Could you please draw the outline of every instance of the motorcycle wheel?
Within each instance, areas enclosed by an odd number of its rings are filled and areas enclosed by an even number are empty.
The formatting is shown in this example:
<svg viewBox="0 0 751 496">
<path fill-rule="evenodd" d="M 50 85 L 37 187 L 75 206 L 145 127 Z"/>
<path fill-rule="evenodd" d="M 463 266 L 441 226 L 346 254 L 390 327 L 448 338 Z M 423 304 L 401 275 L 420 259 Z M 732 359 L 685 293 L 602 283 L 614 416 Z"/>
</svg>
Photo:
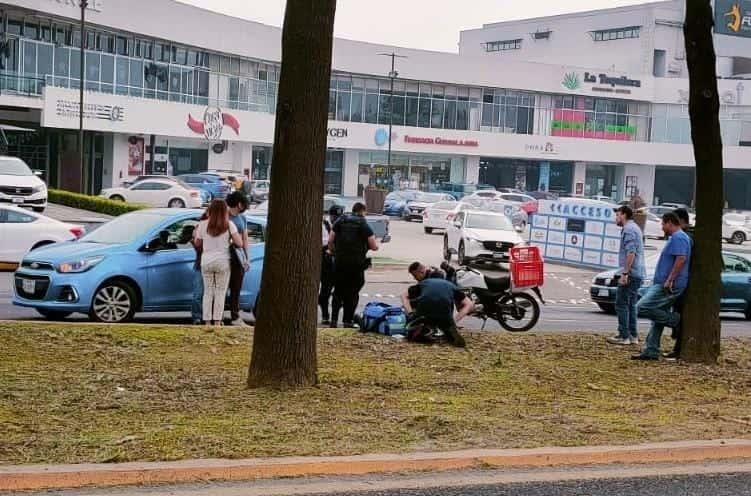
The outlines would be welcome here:
<svg viewBox="0 0 751 496">
<path fill-rule="evenodd" d="M 539 320 L 540 312 L 540 308 L 538 303 L 535 298 L 528 294 L 524 293 L 513 293 L 504 295 L 498 302 L 500 315 L 499 324 L 506 330 L 512 332 L 526 332 L 533 328 Z"/>
</svg>

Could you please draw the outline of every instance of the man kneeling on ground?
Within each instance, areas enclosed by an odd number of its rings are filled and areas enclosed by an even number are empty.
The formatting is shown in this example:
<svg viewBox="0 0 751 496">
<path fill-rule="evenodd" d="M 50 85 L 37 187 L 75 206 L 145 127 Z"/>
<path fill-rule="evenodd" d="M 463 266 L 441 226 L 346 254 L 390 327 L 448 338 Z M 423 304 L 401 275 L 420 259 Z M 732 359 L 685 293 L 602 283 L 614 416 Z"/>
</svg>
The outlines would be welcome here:
<svg viewBox="0 0 751 496">
<path fill-rule="evenodd" d="M 432 277 L 420 279 L 414 273 L 413 275 L 420 283 L 409 288 L 402 296 L 402 302 L 411 322 L 421 318 L 426 325 L 434 326 L 443 331 L 452 345 L 459 347 L 466 347 L 465 339 L 458 332 L 457 324 L 473 310 L 474 304 L 456 285 L 442 278 Z M 457 310 L 456 318 L 454 316 L 454 309 L 455 305 Z"/>
<path fill-rule="evenodd" d="M 419 282 L 429 278 L 433 278 L 446 279 L 446 274 L 441 269 L 431 266 L 427 266 L 418 261 L 411 263 L 408 269 L 409 272 L 415 280 Z"/>
</svg>

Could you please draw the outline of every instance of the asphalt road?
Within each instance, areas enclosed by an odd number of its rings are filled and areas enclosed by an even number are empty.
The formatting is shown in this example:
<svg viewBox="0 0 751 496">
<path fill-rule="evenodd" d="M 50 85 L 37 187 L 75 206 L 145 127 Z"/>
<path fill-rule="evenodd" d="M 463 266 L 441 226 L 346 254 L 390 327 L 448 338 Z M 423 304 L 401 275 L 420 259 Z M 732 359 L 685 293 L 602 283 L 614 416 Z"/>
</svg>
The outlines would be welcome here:
<svg viewBox="0 0 751 496">
<path fill-rule="evenodd" d="M 56 496 L 199 496 L 209 494 L 216 496 L 270 496 L 274 495 L 325 496 L 357 495 L 362 496 L 649 496 L 751 496 L 751 464 L 716 463 L 712 464 L 617 466 L 471 471 L 397 475 L 372 475 L 357 477 L 330 477 L 224 483 L 220 482 L 166 486 L 68 490 L 28 494 Z"/>
<path fill-rule="evenodd" d="M 616 326 L 615 317 L 602 312 L 591 302 L 588 291 L 592 278 L 597 271 L 547 263 L 546 267 L 544 293 L 547 303 L 542 309 L 541 320 L 535 328 L 536 331 L 567 332 L 594 332 L 613 333 Z M 417 260 L 433 265 L 439 265 L 442 260 L 442 235 L 425 235 L 421 223 L 395 220 L 391 222 L 392 242 L 382 245 L 376 256 L 391 260 L 406 262 Z M 388 269 L 380 268 L 367 272 L 367 282 L 361 293 L 361 305 L 375 300 L 398 304 L 400 295 L 413 282 L 406 270 L 406 266 L 396 267 L 392 266 Z M 0 273 L 0 319 L 35 319 L 39 318 L 34 310 L 15 307 L 11 304 L 13 279 L 11 273 Z M 62 220 L 91 223 L 91 230 L 97 226 L 94 221 L 106 219 L 93 217 L 91 213 L 59 206 L 50 206 L 47 213 Z M 723 317 L 723 336 L 751 336 L 751 328 L 740 314 L 729 314 Z M 141 314 L 137 316 L 139 322 L 174 324 L 185 324 L 190 322 L 189 315 L 185 314 Z M 466 328 L 480 329 L 483 323 L 475 319 L 466 319 L 463 324 Z M 497 322 L 488 321 L 484 329 L 494 331 L 501 330 Z M 483 270 L 491 275 L 500 274 L 501 268 L 490 267 Z M 661 241 L 651 240 L 647 243 L 655 250 L 661 247 Z M 639 325 L 644 335 L 648 329 L 648 322 L 644 321 Z M 734 249 L 746 251 L 751 248 L 750 242 Z M 84 315 L 74 315 L 72 319 L 85 319 Z"/>
</svg>

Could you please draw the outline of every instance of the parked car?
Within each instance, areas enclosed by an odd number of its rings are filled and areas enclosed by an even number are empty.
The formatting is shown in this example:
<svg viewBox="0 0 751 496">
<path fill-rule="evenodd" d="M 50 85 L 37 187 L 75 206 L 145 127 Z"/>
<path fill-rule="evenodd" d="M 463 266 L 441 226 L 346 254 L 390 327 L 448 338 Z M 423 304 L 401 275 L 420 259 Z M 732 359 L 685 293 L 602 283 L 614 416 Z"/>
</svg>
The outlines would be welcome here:
<svg viewBox="0 0 751 496">
<path fill-rule="evenodd" d="M 479 190 L 469 195 L 465 196 L 462 200 L 472 199 L 491 200 L 499 199 L 503 193 L 502 191 L 490 190 Z"/>
<path fill-rule="evenodd" d="M 652 213 L 648 212 L 643 235 L 647 238 L 664 239 L 665 237 L 664 231 L 662 229 L 662 221 L 660 217 Z"/>
<path fill-rule="evenodd" d="M 74 240 L 85 234 L 85 230 L 82 226 L 63 222 L 11 205 L 0 205 L 0 262 L 14 264 L 20 263 L 24 255 L 30 251 L 54 243 Z"/>
<path fill-rule="evenodd" d="M 694 226 L 695 222 L 695 213 L 688 207 L 682 204 L 672 203 L 665 203 L 658 206 L 653 206 L 647 207 L 648 212 L 657 215 L 661 219 L 665 213 L 672 212 L 678 208 L 684 208 L 688 211 L 689 215 L 689 223 Z"/>
<path fill-rule="evenodd" d="M 168 179 L 148 179 L 134 184 L 128 187 L 109 188 L 101 191 L 100 196 L 116 201 L 121 201 L 155 207 L 184 208 L 199 208 L 206 203 L 207 195 L 201 193 L 201 190 L 193 188 L 181 181 Z"/>
<path fill-rule="evenodd" d="M 504 214 L 511 220 L 513 225 L 517 231 L 524 231 L 527 226 L 529 218 L 528 214 L 518 204 L 509 202 L 502 199 L 499 199 L 486 202 L 482 209 L 483 210 Z"/>
<path fill-rule="evenodd" d="M 618 204 L 615 200 L 608 196 L 602 195 L 594 195 L 587 198 L 589 198 L 590 199 L 607 203 L 611 204 L 614 206 L 618 206 Z"/>
<path fill-rule="evenodd" d="M 500 195 L 500 199 L 517 204 L 521 208 L 529 215 L 536 213 L 538 209 L 538 201 L 534 198 L 530 196 L 525 194 L 513 193 L 504 193 Z"/>
<path fill-rule="evenodd" d="M 369 225 L 373 231 L 376 238 L 383 242 L 390 242 L 389 220 L 388 216 L 377 214 L 367 214 L 366 219 Z M 351 214 L 353 205 L 358 202 L 365 204 L 364 199 L 356 197 L 347 197 L 335 195 L 326 195 L 324 198 L 324 215 L 327 214 L 331 206 L 336 205 L 340 205 L 343 209 L 344 213 Z"/>
<path fill-rule="evenodd" d="M 185 174 L 176 177 L 192 188 L 200 189 L 207 192 L 209 195 L 209 201 L 215 199 L 223 199 L 231 192 L 231 187 L 226 182 L 215 176 L 204 174 Z"/>
<path fill-rule="evenodd" d="M 16 157 L 0 156 L 0 203 L 7 203 L 19 206 L 30 207 L 36 212 L 42 213 L 47 205 L 48 192 L 46 184 L 38 177 L 42 173 L 32 171 L 24 161 Z"/>
<path fill-rule="evenodd" d="M 87 313 L 92 320 L 111 323 L 130 321 L 137 312 L 174 312 L 191 310 L 193 267 L 195 260 L 195 251 L 190 243 L 193 232 L 203 212 L 198 210 L 148 209 L 119 216 L 77 241 L 66 243 L 59 243 L 37 249 L 25 256 L 14 277 L 14 305 L 36 309 L 43 316 L 50 319 L 62 319 L 74 313 Z M 254 309 L 259 289 L 263 264 L 265 218 L 248 216 L 249 230 L 255 237 L 251 239 L 250 256 L 251 268 L 244 281 L 240 296 L 240 307 L 247 312 Z"/>
<path fill-rule="evenodd" d="M 404 210 L 408 201 L 414 199 L 416 195 L 421 192 L 417 190 L 397 190 L 399 191 L 394 191 L 387 194 L 385 199 L 383 211 L 384 215 L 402 217 Z"/>
<path fill-rule="evenodd" d="M 489 185 L 478 185 L 467 183 L 455 183 L 447 182 L 441 184 L 432 190 L 434 192 L 448 194 L 455 198 L 456 200 L 460 200 L 466 196 L 470 195 L 476 191 L 482 189 L 495 189 Z"/>
<path fill-rule="evenodd" d="M 408 221 L 415 220 L 422 220 L 423 216 L 422 216 L 424 209 L 435 203 L 443 201 L 455 201 L 454 197 L 448 194 L 442 193 L 433 193 L 419 192 L 414 198 L 408 201 L 403 211 L 402 218 Z"/>
<path fill-rule="evenodd" d="M 516 188 L 497 188 L 497 191 L 503 193 L 526 194 L 525 193 L 525 192 L 520 189 Z"/>
<path fill-rule="evenodd" d="M 458 213 L 444 236 L 444 245 L 443 256 L 446 261 L 450 261 L 453 255 L 457 253 L 459 265 L 464 265 L 474 261 L 499 262 L 509 262 L 511 248 L 524 242 L 506 215 L 497 213 L 469 210 Z"/>
<path fill-rule="evenodd" d="M 741 255 L 722 251 L 723 270 L 721 275 L 722 283 L 721 312 L 735 312 L 744 313 L 746 318 L 751 320 L 751 260 Z M 608 313 L 615 313 L 615 295 L 620 275 L 617 270 L 608 270 L 600 273 L 595 276 L 590 287 L 590 297 L 602 310 Z M 652 254 L 646 258 L 647 277 L 644 281 L 639 291 L 640 298 L 652 284 L 652 280 L 659 256 L 659 254 Z"/>
<path fill-rule="evenodd" d="M 741 244 L 750 239 L 751 239 L 751 225 L 748 224 L 746 216 L 742 214 L 731 214 L 733 213 L 723 215 L 722 236 L 728 243 L 737 244 Z"/>
<path fill-rule="evenodd" d="M 462 204 L 456 201 L 440 201 L 429 206 L 423 210 L 423 225 L 425 234 L 432 234 L 434 230 L 438 229 L 443 230 L 447 229 L 450 224 L 453 220 L 455 216 L 457 207 Z M 469 208 L 472 206 L 464 204 Z"/>
<path fill-rule="evenodd" d="M 270 189 L 270 181 L 266 180 L 256 180 L 250 182 L 250 187 L 249 200 L 254 203 L 259 203 L 268 200 Z"/>
<path fill-rule="evenodd" d="M 121 182 L 121 186 L 126 187 L 130 186 L 138 182 L 151 179 L 177 181 L 177 177 L 161 174 L 153 174 L 149 175 L 140 175 L 134 178 L 130 178 L 126 180 Z"/>
<path fill-rule="evenodd" d="M 532 192 L 527 192 L 526 194 L 537 200 L 559 200 L 559 195 L 555 193 L 546 191 L 534 191 Z"/>
</svg>

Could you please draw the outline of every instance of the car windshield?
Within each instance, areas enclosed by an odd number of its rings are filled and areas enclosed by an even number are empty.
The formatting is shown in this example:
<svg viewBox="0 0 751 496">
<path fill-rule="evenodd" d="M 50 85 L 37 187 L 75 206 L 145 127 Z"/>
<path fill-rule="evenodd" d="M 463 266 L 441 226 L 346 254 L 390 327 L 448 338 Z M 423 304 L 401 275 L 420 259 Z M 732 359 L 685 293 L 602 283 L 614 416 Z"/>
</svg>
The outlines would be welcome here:
<svg viewBox="0 0 751 496">
<path fill-rule="evenodd" d="M 414 197 L 415 201 L 419 202 L 430 203 L 434 203 L 439 201 L 443 199 L 443 195 L 436 193 L 419 193 Z"/>
<path fill-rule="evenodd" d="M 153 212 L 132 212 L 116 218 L 109 222 L 104 224 L 81 239 L 80 242 L 85 242 L 105 244 L 123 244 L 133 242 L 142 237 L 165 219 L 164 215 Z"/>
<path fill-rule="evenodd" d="M 469 228 L 494 230 L 512 230 L 514 229 L 507 217 L 498 215 L 471 214 L 467 218 L 466 227 Z"/>
<path fill-rule="evenodd" d="M 22 160 L 16 159 L 2 158 L 4 159 L 0 159 L 0 174 L 18 176 L 29 176 L 34 175 L 30 169 Z"/>
</svg>

